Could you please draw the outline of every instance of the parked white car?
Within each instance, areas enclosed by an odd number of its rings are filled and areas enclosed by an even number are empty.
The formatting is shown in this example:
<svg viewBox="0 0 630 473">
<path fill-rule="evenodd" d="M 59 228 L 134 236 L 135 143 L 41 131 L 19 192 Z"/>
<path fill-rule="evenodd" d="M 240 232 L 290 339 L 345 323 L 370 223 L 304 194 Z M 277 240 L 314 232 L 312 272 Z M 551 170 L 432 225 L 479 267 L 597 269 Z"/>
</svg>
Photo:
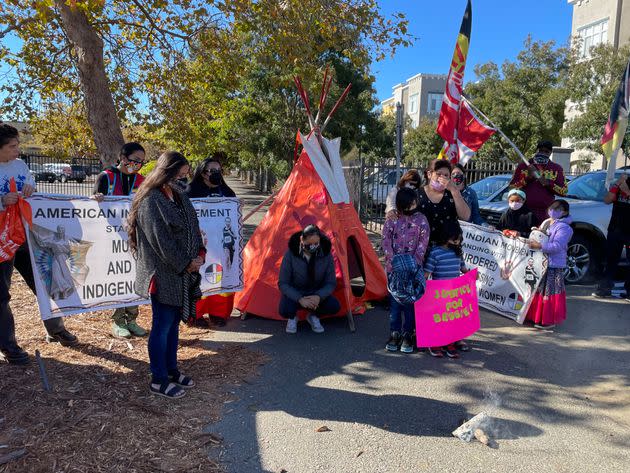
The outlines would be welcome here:
<svg viewBox="0 0 630 473">
<path fill-rule="evenodd" d="M 569 246 L 565 278 L 568 283 L 575 283 L 586 282 L 595 278 L 598 272 L 602 269 L 605 253 L 606 234 L 612 211 L 612 206 L 604 204 L 603 199 L 606 193 L 605 183 L 606 171 L 597 171 L 588 173 L 571 180 L 568 185 L 568 193 L 566 199 L 570 203 L 573 221 L 574 235 Z M 470 185 L 478 193 L 481 216 L 491 225 L 497 225 L 501 215 L 508 209 L 507 196 L 511 175 L 500 175 L 486 178 Z M 626 169 L 617 171 L 616 178 L 620 176 L 622 172 L 630 172 Z M 627 265 L 627 257 L 622 257 L 623 264 Z"/>
</svg>

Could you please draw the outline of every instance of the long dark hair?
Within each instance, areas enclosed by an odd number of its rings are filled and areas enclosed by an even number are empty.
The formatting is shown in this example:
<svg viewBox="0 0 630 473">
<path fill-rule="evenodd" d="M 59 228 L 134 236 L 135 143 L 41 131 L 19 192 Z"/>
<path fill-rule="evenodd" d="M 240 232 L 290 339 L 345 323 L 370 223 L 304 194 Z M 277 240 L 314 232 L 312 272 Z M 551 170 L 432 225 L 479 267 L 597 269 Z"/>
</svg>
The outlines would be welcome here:
<svg viewBox="0 0 630 473">
<path fill-rule="evenodd" d="M 164 153 L 158 158 L 156 166 L 143 182 L 140 186 L 133 200 L 130 212 L 127 221 L 127 225 L 128 239 L 131 250 L 135 252 L 137 248 L 137 220 L 138 210 L 141 203 L 153 189 L 159 189 L 170 182 L 177 177 L 180 169 L 184 166 L 189 164 L 188 160 L 179 152 L 169 151 Z"/>
<path fill-rule="evenodd" d="M 214 163 L 218 163 L 221 167 L 222 171 L 222 165 L 220 161 L 213 156 L 209 156 L 197 165 L 195 169 L 193 177 L 191 181 L 191 187 L 202 186 L 206 187 L 206 185 L 203 179 L 203 174 L 209 164 Z M 226 184 L 221 173 L 221 181 L 220 185 L 226 185 Z"/>
</svg>

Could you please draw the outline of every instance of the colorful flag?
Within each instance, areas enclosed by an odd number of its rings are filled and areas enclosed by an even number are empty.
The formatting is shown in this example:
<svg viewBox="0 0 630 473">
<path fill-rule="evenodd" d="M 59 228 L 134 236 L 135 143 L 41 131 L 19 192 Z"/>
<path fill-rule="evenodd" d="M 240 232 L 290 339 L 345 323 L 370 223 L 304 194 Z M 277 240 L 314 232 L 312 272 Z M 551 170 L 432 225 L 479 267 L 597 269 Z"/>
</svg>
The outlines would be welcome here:
<svg viewBox="0 0 630 473">
<path fill-rule="evenodd" d="M 471 1 L 468 0 L 466 9 L 463 17 L 448 76 L 439 118 L 437 129 L 437 133 L 446 141 L 445 148 L 448 148 L 456 144 L 460 105 L 463 88 L 464 74 L 471 33 L 472 19 L 472 14 Z M 444 157 L 442 152 L 440 157 Z"/>
<path fill-rule="evenodd" d="M 613 102 L 609 118 L 602 136 L 601 141 L 603 151 L 608 163 L 606 182 L 607 187 L 612 182 L 617 165 L 617 158 L 618 152 L 622 144 L 628 123 L 628 119 L 630 110 L 630 61 L 625 69 L 618 89 Z"/>
</svg>

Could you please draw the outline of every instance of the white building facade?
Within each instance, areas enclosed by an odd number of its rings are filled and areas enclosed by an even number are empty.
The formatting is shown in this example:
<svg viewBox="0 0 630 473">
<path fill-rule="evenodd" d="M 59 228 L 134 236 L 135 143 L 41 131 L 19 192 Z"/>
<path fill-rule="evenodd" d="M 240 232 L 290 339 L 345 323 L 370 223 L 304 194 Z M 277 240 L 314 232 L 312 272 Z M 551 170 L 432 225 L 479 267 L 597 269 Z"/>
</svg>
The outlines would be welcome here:
<svg viewBox="0 0 630 473">
<path fill-rule="evenodd" d="M 425 117 L 433 119 L 437 119 L 439 115 L 442 103 L 443 95 L 446 85 L 447 75 L 442 75 L 420 73 L 393 87 L 393 96 L 381 102 L 382 109 L 384 114 L 395 113 L 397 103 L 402 103 L 404 111 L 411 121 L 411 126 L 415 128 L 419 124 L 421 117 Z"/>
</svg>

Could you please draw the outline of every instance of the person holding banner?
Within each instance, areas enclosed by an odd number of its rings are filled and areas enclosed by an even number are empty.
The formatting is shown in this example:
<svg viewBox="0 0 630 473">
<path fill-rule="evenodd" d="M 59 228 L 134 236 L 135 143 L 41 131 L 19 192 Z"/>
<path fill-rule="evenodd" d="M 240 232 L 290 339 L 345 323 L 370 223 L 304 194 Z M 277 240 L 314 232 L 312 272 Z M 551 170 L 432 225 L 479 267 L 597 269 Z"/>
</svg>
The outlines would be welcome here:
<svg viewBox="0 0 630 473">
<path fill-rule="evenodd" d="M 480 213 L 477 193 L 472 188 L 468 186 L 466 182 L 465 169 L 463 165 L 458 163 L 453 166 L 451 175 L 451 179 L 456 187 L 460 192 L 463 198 L 470 209 L 471 213 L 468 222 L 478 225 L 487 225 Z"/>
<path fill-rule="evenodd" d="M 503 232 L 506 236 L 517 237 L 521 236 L 525 238 L 529 237 L 532 227 L 534 227 L 536 218 L 530 209 L 526 205 L 526 193 L 519 189 L 511 189 L 508 193 L 508 209 L 504 212 L 499 221 L 496 229 Z"/>
<path fill-rule="evenodd" d="M 514 172 L 510 185 L 514 188 L 522 190 L 526 193 L 529 207 L 535 215 L 537 225 L 543 222 L 547 217 L 547 210 L 557 196 L 565 196 L 568 191 L 563 169 L 560 165 L 549 160 L 553 150 L 553 143 L 545 140 L 538 143 L 536 155 L 530 161 L 528 166 L 523 162 L 519 163 Z"/>
<path fill-rule="evenodd" d="M 471 216 L 471 211 L 458 188 L 451 179 L 451 163 L 446 160 L 437 159 L 432 161 L 427 171 L 428 184 L 419 189 L 418 210 L 426 216 L 430 226 L 430 242 L 445 241 L 444 229 L 446 225 L 459 219 L 468 221 Z"/>
<path fill-rule="evenodd" d="M 382 245 L 385 255 L 386 272 L 388 277 L 388 289 L 390 293 L 390 337 L 386 343 L 386 350 L 393 352 L 399 350 L 404 353 L 412 353 L 414 348 L 413 337 L 415 330 L 414 302 L 424 295 L 425 282 L 423 271 L 424 258 L 428 246 L 430 230 L 426 217 L 421 213 L 416 211 L 417 205 L 417 192 L 410 188 L 402 187 L 396 195 L 396 206 L 398 218 L 386 220 L 383 230 L 383 236 Z"/>
<path fill-rule="evenodd" d="M 130 142 L 123 145 L 119 154 L 119 165 L 103 171 L 95 182 L 93 198 L 99 202 L 103 200 L 104 196 L 133 196 L 145 179 L 139 172 L 145 161 L 145 150 L 139 143 Z M 112 315 L 112 333 L 114 337 L 127 338 L 132 336 L 145 337 L 149 333 L 136 322 L 139 312 L 138 306 L 116 308 Z"/>
<path fill-rule="evenodd" d="M 202 161 L 196 168 L 187 194 L 189 198 L 213 198 L 222 197 L 233 198 L 237 196 L 224 180 L 221 162 L 214 156 L 210 156 Z M 207 317 L 217 326 L 224 326 L 232 313 L 234 302 L 234 293 L 222 293 L 203 297 L 198 301 L 196 311 L 197 315 L 195 320 L 189 322 L 200 326 L 208 327 Z M 223 233 L 223 246 L 228 252 L 228 263 L 232 262 L 235 250 L 234 246 L 236 239 L 227 221 Z"/>
<path fill-rule="evenodd" d="M 13 269 L 17 269 L 32 292 L 36 293 L 32 267 L 27 245 L 25 244 L 16 250 L 14 254 L 0 260 L 0 352 L 6 361 L 12 364 L 25 364 L 29 362 L 28 354 L 18 345 L 15 335 L 15 322 L 9 303 L 11 297 L 10 292 Z M 0 124 L 0 213 L 4 213 L 10 206 L 17 205 L 19 197 L 30 197 L 35 191 L 35 181 L 26 164 L 18 158 L 20 153 L 19 144 L 19 133 L 17 129 L 7 124 Z M 74 346 L 78 344 L 77 338 L 66 329 L 62 317 L 57 317 L 43 321 L 47 333 L 46 339 L 49 343 L 57 342 L 64 346 Z M 16 185 L 17 192 L 10 192 L 9 185 L 12 178 Z"/>
<path fill-rule="evenodd" d="M 417 191 L 422 183 L 422 179 L 417 169 L 408 169 L 402 176 L 396 186 L 389 191 L 386 200 L 385 216 L 387 220 L 394 219 L 398 217 L 396 202 L 396 197 L 399 190 L 403 188 L 409 188 Z"/>
<path fill-rule="evenodd" d="M 549 234 L 548 242 L 542 244 L 534 240 L 529 239 L 529 246 L 533 249 L 539 249 L 548 256 L 548 267 L 545 275 L 539 285 L 525 319 L 532 321 L 536 328 L 545 329 L 552 328 L 566 320 L 566 293 L 564 279 L 564 272 L 566 268 L 568 244 L 572 237 L 574 231 L 571 227 L 572 219 L 569 213 L 569 203 L 561 198 L 553 202 L 548 210 L 548 219 L 543 222 L 541 229 Z"/>
<path fill-rule="evenodd" d="M 463 258 L 462 241 L 463 243 L 463 232 L 457 220 L 451 220 L 443 225 L 440 237 L 432 247 L 426 260 L 424 269 L 426 279 L 440 280 L 453 279 L 468 271 Z M 457 351 L 458 349 L 465 352 L 471 349 L 462 339 L 454 344 L 451 344 L 445 347 L 432 347 L 428 349 L 430 355 L 437 358 L 442 358 L 445 351 L 448 358 L 459 358 Z"/>
<path fill-rule="evenodd" d="M 603 281 L 599 285 L 593 296 L 603 298 L 611 296 L 615 277 L 622 251 L 624 245 L 630 245 L 630 177 L 626 172 L 620 176 L 618 180 L 611 185 L 609 191 L 604 198 L 604 202 L 613 206 L 607 233 L 606 256 L 606 268 Z M 626 292 L 626 299 L 630 301 L 630 271 L 626 271 L 626 279 L 624 284 Z"/>
<path fill-rule="evenodd" d="M 150 388 L 151 393 L 173 399 L 185 396 L 184 389 L 196 386 L 191 378 L 180 373 L 177 362 L 179 323 L 195 317 L 196 301 L 201 297 L 199 268 L 204 264 L 205 254 L 196 211 L 185 193 L 190 166 L 185 157 L 177 152 L 170 151 L 161 155 L 155 168 L 138 191 L 133 201 L 128 219 L 129 246 L 137 260 L 135 293 L 145 298 L 150 296 L 153 316 L 148 347 L 152 377 Z"/>
</svg>

